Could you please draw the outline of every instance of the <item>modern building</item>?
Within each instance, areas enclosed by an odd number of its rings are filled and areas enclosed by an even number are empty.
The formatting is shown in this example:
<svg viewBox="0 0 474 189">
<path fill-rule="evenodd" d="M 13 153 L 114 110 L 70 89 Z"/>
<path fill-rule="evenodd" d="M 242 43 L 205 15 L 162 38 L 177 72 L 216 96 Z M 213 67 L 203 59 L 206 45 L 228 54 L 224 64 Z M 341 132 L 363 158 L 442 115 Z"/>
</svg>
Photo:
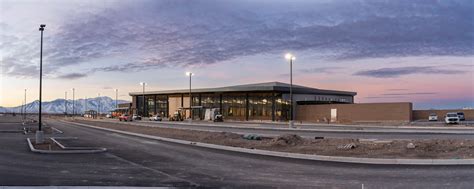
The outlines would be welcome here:
<svg viewBox="0 0 474 189">
<path fill-rule="evenodd" d="M 117 105 L 119 107 L 115 108 L 112 112 L 111 110 L 112 117 L 117 117 L 123 114 L 130 114 L 132 109 L 131 106 L 132 108 L 132 103 L 121 103 Z"/>
<path fill-rule="evenodd" d="M 290 85 L 285 83 L 275 82 L 242 85 L 214 88 L 191 89 L 192 105 L 190 109 L 189 89 L 157 91 L 133 92 L 129 93 L 132 97 L 132 112 L 145 116 L 159 114 L 166 118 L 172 116 L 177 112 L 189 118 L 191 109 L 193 119 L 209 119 L 210 112 L 218 111 L 223 115 L 224 119 L 231 120 L 262 120 L 285 121 L 290 119 Z M 294 111 L 296 105 L 319 104 L 329 104 L 354 103 L 355 92 L 328 90 L 319 89 L 295 85 L 293 85 L 293 93 Z"/>
</svg>

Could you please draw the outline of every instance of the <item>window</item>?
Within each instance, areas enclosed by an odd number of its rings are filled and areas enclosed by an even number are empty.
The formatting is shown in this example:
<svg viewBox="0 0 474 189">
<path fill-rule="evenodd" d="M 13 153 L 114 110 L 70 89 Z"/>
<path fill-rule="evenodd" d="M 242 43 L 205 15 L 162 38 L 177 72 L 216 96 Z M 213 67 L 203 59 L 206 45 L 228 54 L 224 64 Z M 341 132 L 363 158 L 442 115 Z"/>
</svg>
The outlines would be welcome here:
<svg viewBox="0 0 474 189">
<path fill-rule="evenodd" d="M 272 93 L 249 93 L 249 104 L 248 108 L 249 119 L 252 120 L 271 120 L 272 118 L 272 102 L 273 96 L 272 98 Z"/>
<path fill-rule="evenodd" d="M 243 93 L 237 93 L 233 94 L 223 94 L 222 99 L 222 113 L 225 119 L 232 119 L 245 120 L 246 99 L 246 95 Z"/>
<path fill-rule="evenodd" d="M 156 114 L 161 115 L 163 117 L 167 117 L 168 115 L 168 97 L 165 95 L 158 95 L 156 98 Z"/>
</svg>

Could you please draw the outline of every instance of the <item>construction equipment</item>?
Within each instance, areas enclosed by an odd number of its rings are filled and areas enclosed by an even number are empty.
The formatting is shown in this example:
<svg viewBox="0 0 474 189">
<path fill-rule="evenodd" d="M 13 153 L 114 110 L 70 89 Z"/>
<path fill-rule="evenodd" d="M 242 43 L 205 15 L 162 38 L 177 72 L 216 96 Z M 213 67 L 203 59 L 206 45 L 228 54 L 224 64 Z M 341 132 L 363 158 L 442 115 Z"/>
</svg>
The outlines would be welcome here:
<svg viewBox="0 0 474 189">
<path fill-rule="evenodd" d="M 181 111 L 175 111 L 173 115 L 169 120 L 172 121 L 183 121 L 184 119 L 184 118 L 181 113 Z"/>
</svg>

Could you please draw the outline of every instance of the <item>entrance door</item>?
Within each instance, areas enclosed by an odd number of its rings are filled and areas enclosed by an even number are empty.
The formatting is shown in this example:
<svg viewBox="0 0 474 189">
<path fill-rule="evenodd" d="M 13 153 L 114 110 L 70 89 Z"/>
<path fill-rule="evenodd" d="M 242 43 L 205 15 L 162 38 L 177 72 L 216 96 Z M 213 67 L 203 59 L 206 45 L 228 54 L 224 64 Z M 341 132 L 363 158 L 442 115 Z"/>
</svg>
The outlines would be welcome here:
<svg viewBox="0 0 474 189">
<path fill-rule="evenodd" d="M 336 122 L 337 120 L 337 109 L 331 109 L 331 122 Z"/>
</svg>

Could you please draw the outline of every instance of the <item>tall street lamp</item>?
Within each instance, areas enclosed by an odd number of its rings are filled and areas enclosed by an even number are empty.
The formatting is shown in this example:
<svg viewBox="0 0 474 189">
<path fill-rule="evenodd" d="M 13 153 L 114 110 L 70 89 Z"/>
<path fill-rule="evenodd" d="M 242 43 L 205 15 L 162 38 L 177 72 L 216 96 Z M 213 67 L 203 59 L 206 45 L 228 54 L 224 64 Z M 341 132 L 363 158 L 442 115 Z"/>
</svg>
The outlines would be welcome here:
<svg viewBox="0 0 474 189">
<path fill-rule="evenodd" d="M 84 116 L 87 110 L 87 105 L 88 101 L 87 96 L 85 96 L 84 105 L 85 109 L 84 107 Z"/>
<path fill-rule="evenodd" d="M 40 69 L 39 96 L 39 114 L 38 129 L 35 136 L 35 141 L 37 144 L 41 144 L 44 143 L 44 134 L 42 130 L 42 60 L 43 42 L 43 35 L 44 27 L 46 26 L 45 24 L 41 24 L 39 30 L 41 33 L 40 55 Z"/>
<path fill-rule="evenodd" d="M 73 95 L 72 98 L 72 102 L 73 104 L 72 105 L 73 109 L 72 112 L 73 110 L 72 114 L 73 118 L 75 114 L 75 88 L 72 88 Z"/>
<path fill-rule="evenodd" d="M 100 99 L 100 93 L 98 93 L 98 97 L 97 100 L 98 98 L 97 107 L 97 119 L 100 114 L 100 102 L 101 104 Z"/>
<path fill-rule="evenodd" d="M 142 89 L 143 101 L 143 108 L 142 117 L 145 117 L 145 86 L 148 84 L 144 82 L 140 82 L 140 84 L 143 88 L 142 87 L 143 91 Z"/>
<path fill-rule="evenodd" d="M 285 60 L 286 59 L 289 61 L 290 65 L 290 114 L 289 127 L 292 128 L 294 127 L 294 119 L 293 102 L 292 84 L 293 83 L 292 80 L 293 80 L 292 75 L 292 67 L 293 61 L 297 58 L 288 52 L 285 56 Z"/>
<path fill-rule="evenodd" d="M 65 115 L 67 118 L 67 91 L 65 91 L 65 100 L 64 104 L 65 108 Z"/>
<path fill-rule="evenodd" d="M 191 72 L 186 72 L 186 75 L 189 76 L 189 100 L 190 98 L 189 102 L 190 116 L 190 121 L 194 120 L 193 119 L 193 115 L 192 102 L 192 76 L 195 75 Z"/>
<path fill-rule="evenodd" d="M 23 115 L 23 119 L 26 120 L 26 112 L 27 106 L 26 95 L 27 89 L 24 89 L 24 100 Z"/>
<path fill-rule="evenodd" d="M 118 89 L 115 89 L 116 94 L 115 97 L 116 95 L 115 102 L 115 107 L 117 110 L 118 106 Z"/>
</svg>

